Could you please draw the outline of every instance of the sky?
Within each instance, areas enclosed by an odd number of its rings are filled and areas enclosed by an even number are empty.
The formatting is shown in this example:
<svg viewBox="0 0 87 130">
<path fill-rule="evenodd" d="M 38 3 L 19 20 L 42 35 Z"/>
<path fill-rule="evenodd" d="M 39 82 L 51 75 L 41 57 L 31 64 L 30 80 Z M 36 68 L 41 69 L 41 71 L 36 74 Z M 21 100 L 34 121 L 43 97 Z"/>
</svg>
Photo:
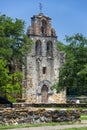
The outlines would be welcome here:
<svg viewBox="0 0 87 130">
<path fill-rule="evenodd" d="M 71 36 L 77 33 L 81 33 L 82 34 L 86 37 L 87 37 L 87 0 L 0 0 L 0 14 L 5 14 L 10 17 L 14 19 L 17 18 L 24 20 L 26 24 L 25 25 L 25 33 L 29 25 L 31 25 L 31 17 L 40 13 L 39 3 L 42 3 L 42 11 L 44 14 L 45 15 L 50 17 L 51 19 L 52 17 L 52 26 L 55 30 L 58 37 L 58 40 L 64 43 L 65 41 L 65 35 L 70 36 Z"/>
</svg>

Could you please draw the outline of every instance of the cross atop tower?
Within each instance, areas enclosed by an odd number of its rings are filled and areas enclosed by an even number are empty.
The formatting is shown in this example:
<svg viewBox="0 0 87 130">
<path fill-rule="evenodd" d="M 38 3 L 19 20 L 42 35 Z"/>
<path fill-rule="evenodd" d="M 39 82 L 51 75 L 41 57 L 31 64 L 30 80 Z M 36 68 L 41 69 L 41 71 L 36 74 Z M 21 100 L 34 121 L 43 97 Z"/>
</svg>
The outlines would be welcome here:
<svg viewBox="0 0 87 130">
<path fill-rule="evenodd" d="M 39 3 L 40 13 L 42 13 L 42 7 L 43 9 L 42 4 L 42 3 Z"/>
</svg>

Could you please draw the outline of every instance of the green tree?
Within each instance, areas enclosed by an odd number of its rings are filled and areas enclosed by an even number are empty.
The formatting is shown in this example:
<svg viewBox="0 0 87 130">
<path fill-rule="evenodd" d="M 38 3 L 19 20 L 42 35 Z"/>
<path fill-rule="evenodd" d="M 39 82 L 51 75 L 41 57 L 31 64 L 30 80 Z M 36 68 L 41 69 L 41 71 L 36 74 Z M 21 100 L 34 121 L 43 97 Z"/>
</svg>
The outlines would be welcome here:
<svg viewBox="0 0 87 130">
<path fill-rule="evenodd" d="M 20 93 L 18 92 L 22 90 L 21 89 L 22 71 L 22 66 L 24 63 L 24 58 L 27 52 L 29 53 L 31 50 L 32 45 L 33 43 L 27 36 L 24 32 L 25 22 L 19 19 L 17 19 L 13 20 L 13 19 L 5 15 L 1 15 L 0 18 L 0 58 L 3 65 L 6 65 L 1 67 L 6 70 L 6 73 L 5 73 L 8 78 L 5 78 L 3 73 L 1 73 L 2 80 L 1 81 L 3 84 L 0 83 L 0 91 L 2 88 L 2 91 L 5 90 L 5 92 L 9 94 L 14 92 Z M 19 79 L 20 76 L 20 81 Z M 19 88 L 20 86 L 20 90 Z M 7 84 L 4 84 L 5 83 Z"/>
<path fill-rule="evenodd" d="M 64 66 L 61 67 L 59 77 L 59 83 L 58 85 L 62 87 L 60 88 L 67 87 L 67 90 L 68 94 L 75 95 L 75 94 L 78 95 L 87 94 L 87 89 L 86 91 L 87 85 L 87 80 L 86 75 L 87 70 L 85 69 L 87 69 L 86 64 L 87 66 L 87 39 L 81 34 L 75 34 L 74 36 L 70 37 L 68 37 L 67 35 L 66 40 L 69 44 L 66 47 L 66 61 L 64 65 Z"/>
<path fill-rule="evenodd" d="M 3 90 L 1 89 L 5 87 L 3 86 L 6 86 L 8 82 L 9 78 L 8 73 L 9 71 L 7 67 L 6 69 L 6 61 L 1 59 L 0 60 L 0 91 Z M 4 89 L 3 91 L 5 91 Z"/>
<path fill-rule="evenodd" d="M 59 50 L 62 51 L 64 51 L 65 53 L 66 49 L 66 45 L 60 41 L 58 41 L 57 45 Z"/>
</svg>

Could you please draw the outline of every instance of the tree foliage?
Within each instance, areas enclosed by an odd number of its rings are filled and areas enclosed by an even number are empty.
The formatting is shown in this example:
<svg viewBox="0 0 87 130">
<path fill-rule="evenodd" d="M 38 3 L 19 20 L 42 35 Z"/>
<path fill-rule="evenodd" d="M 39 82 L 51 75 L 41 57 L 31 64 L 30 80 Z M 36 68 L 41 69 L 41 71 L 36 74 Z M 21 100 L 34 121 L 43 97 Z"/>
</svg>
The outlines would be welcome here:
<svg viewBox="0 0 87 130">
<path fill-rule="evenodd" d="M 23 59 L 24 56 L 25 58 L 26 53 L 31 51 L 31 48 L 33 43 L 27 36 L 24 32 L 25 22 L 21 20 L 16 18 L 15 20 L 5 15 L 1 15 L 0 18 L 0 91 L 2 90 L 4 92 L 9 95 L 9 94 L 14 92 L 14 94 L 15 96 L 15 93 L 19 93 L 21 85 L 22 75 L 22 65 L 24 64 Z"/>
<path fill-rule="evenodd" d="M 64 66 L 61 67 L 59 77 L 59 82 L 58 86 L 61 86 L 61 88 L 66 87 L 67 89 L 67 94 L 74 95 L 87 95 L 87 39 L 81 34 L 76 34 L 70 37 L 66 36 L 66 40 L 68 44 L 68 46 L 67 44 L 65 48 L 66 56 L 66 61 L 64 65 Z"/>
</svg>

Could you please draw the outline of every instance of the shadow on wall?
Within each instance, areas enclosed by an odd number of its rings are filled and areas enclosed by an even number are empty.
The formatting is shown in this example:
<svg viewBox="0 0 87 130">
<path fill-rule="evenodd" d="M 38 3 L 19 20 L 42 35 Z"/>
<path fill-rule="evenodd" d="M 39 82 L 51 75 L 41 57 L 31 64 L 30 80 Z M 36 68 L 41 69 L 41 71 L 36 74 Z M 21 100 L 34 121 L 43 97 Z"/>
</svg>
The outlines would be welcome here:
<svg viewBox="0 0 87 130">
<path fill-rule="evenodd" d="M 13 106 L 12 102 L 11 102 L 7 99 L 4 97 L 0 97 L 0 104 L 9 105 L 9 107 L 13 108 Z"/>
</svg>

